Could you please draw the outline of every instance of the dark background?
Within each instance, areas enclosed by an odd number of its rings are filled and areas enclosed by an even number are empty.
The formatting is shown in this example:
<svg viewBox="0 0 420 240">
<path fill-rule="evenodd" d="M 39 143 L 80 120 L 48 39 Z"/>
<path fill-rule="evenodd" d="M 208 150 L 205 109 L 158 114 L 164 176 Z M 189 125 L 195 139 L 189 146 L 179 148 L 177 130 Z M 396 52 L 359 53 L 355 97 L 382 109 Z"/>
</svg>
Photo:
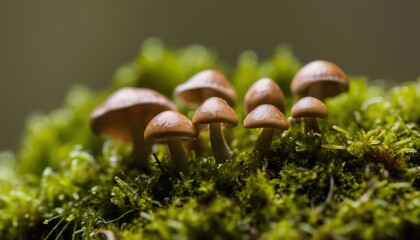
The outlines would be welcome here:
<svg viewBox="0 0 420 240">
<path fill-rule="evenodd" d="M 216 50 L 221 58 L 233 64 L 240 51 L 251 49 L 256 51 L 262 59 L 270 56 L 275 46 L 284 42 L 289 43 L 300 60 L 304 62 L 316 59 L 326 59 L 335 62 L 350 74 L 365 75 L 372 79 L 387 79 L 397 81 L 415 80 L 420 74 L 420 2 L 391 0 L 323 1 L 214 0 L 210 1 L 188 0 L 127 0 L 123 1 L 109 0 L 35 1 L 1 0 L 0 8 L 0 150 L 16 149 L 20 140 L 26 117 L 33 111 L 46 111 L 59 107 L 68 88 L 75 83 L 83 83 L 94 89 L 100 89 L 109 86 L 114 70 L 119 66 L 131 60 L 137 54 L 141 41 L 152 36 L 160 37 L 169 47 L 178 47 L 193 43 L 199 43 Z"/>
</svg>

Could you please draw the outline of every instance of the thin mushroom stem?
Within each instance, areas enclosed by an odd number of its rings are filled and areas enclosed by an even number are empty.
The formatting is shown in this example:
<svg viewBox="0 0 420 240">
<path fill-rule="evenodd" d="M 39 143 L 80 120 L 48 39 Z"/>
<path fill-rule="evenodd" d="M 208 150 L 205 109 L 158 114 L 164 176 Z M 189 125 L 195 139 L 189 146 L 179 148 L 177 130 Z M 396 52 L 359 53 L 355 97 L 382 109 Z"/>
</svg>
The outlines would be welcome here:
<svg viewBox="0 0 420 240">
<path fill-rule="evenodd" d="M 180 140 L 178 138 L 170 137 L 172 138 L 168 138 L 167 143 L 170 151 L 171 157 L 175 171 L 176 173 L 183 172 L 185 173 L 188 169 L 188 164 L 187 155 L 184 148 L 183 147 Z"/>
<path fill-rule="evenodd" d="M 148 160 L 149 154 L 151 151 L 151 145 L 149 144 L 145 141 L 143 136 L 145 128 L 140 125 L 132 124 L 131 126 L 132 140 L 133 148 L 132 155 L 133 161 L 132 163 L 134 167 L 141 170 L 147 171 L 151 170 L 149 168 Z"/>
<path fill-rule="evenodd" d="M 264 154 L 268 152 L 270 150 L 271 146 L 272 136 L 273 138 L 274 129 L 272 128 L 263 128 L 263 129 L 260 135 L 254 145 L 254 149 L 260 153 Z"/>
<path fill-rule="evenodd" d="M 307 117 L 302 120 L 304 121 L 307 131 L 313 131 L 315 133 L 319 133 L 320 131 L 320 129 L 318 123 L 317 118 L 311 117 Z"/>
<path fill-rule="evenodd" d="M 210 126 L 210 137 L 211 145 L 213 150 L 213 154 L 215 158 L 217 163 L 224 163 L 229 158 L 233 155 L 233 153 L 227 144 L 222 131 L 221 124 L 222 123 L 211 123 Z"/>
<path fill-rule="evenodd" d="M 324 90 L 323 88 L 323 84 L 321 83 L 316 83 L 311 86 L 310 86 L 306 95 L 309 96 L 316 98 L 324 102 L 325 98 L 323 95 Z"/>
<path fill-rule="evenodd" d="M 186 148 L 191 151 L 193 151 L 195 152 L 195 156 L 203 156 L 204 151 L 204 147 L 203 145 L 202 140 L 199 135 L 198 137 L 190 141 L 186 144 Z"/>
</svg>

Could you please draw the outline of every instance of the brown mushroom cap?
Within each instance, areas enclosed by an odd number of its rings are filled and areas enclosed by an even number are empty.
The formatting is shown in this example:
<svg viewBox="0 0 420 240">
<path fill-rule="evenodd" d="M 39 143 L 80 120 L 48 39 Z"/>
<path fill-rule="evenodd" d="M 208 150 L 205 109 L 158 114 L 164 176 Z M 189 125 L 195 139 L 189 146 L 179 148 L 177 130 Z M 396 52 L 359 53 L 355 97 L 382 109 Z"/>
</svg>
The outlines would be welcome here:
<svg viewBox="0 0 420 240">
<path fill-rule="evenodd" d="M 137 88 L 127 87 L 119 90 L 112 94 L 105 102 L 100 105 L 92 112 L 90 120 L 90 125 L 93 132 L 97 134 L 102 134 L 113 138 L 122 142 L 129 143 L 132 141 L 130 123 L 137 122 L 144 124 L 143 129 L 150 119 L 159 113 L 166 110 L 176 110 L 175 104 L 165 96 L 153 90 L 145 88 Z"/>
<path fill-rule="evenodd" d="M 245 128 L 273 128 L 285 130 L 289 129 L 289 124 L 287 119 L 278 108 L 270 104 L 264 104 L 258 106 L 248 114 L 244 120 L 243 124 Z"/>
<path fill-rule="evenodd" d="M 197 109 L 193 117 L 192 122 L 197 125 L 201 124 L 220 123 L 226 123 L 231 125 L 236 126 L 238 122 L 237 114 L 229 105 L 226 101 L 220 98 L 216 97 L 211 97 L 202 103 Z"/>
<path fill-rule="evenodd" d="M 270 104 L 276 107 L 283 112 L 285 111 L 286 104 L 284 95 L 280 87 L 276 82 L 269 78 L 264 78 L 255 82 L 248 90 L 245 96 L 245 108 L 247 113 L 251 112 L 255 108 L 259 105 L 266 104 Z"/>
<path fill-rule="evenodd" d="M 335 64 L 327 61 L 321 60 L 317 60 L 309 63 L 302 67 L 295 76 L 291 84 L 291 91 L 294 95 L 299 96 L 308 96 L 308 92 L 312 86 L 317 85 L 322 85 L 318 87 L 322 90 L 324 98 L 329 97 L 335 96 L 342 92 L 348 91 L 349 83 L 345 73 Z"/>
<path fill-rule="evenodd" d="M 186 82 L 180 85 L 175 88 L 174 93 L 175 98 L 180 100 L 183 104 L 198 106 L 210 97 L 219 97 L 226 100 L 231 106 L 237 100 L 237 96 L 235 90 L 228 80 L 225 75 L 215 70 L 204 70 L 194 75 Z"/>
<path fill-rule="evenodd" d="M 185 116 L 178 112 L 172 111 L 166 111 L 159 114 L 152 119 L 147 126 L 144 133 L 144 137 L 146 141 L 150 143 L 155 142 L 165 142 L 169 138 L 177 138 L 181 140 L 189 140 L 198 136 L 198 131 L 195 125 Z"/>
<path fill-rule="evenodd" d="M 291 114 L 293 118 L 303 118 L 308 117 L 325 118 L 328 116 L 328 112 L 327 108 L 323 102 L 316 98 L 310 97 L 306 97 L 301 99 L 293 106 L 291 110 Z"/>
</svg>

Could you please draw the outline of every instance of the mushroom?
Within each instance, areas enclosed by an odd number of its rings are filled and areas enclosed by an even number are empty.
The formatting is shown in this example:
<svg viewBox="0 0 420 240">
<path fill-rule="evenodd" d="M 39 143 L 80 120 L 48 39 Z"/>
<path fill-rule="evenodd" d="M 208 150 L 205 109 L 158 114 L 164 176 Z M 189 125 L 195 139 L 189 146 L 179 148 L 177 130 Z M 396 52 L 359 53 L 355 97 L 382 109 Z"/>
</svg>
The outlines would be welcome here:
<svg viewBox="0 0 420 240">
<path fill-rule="evenodd" d="M 153 90 L 145 88 L 138 88 L 126 87 L 117 91 L 107 98 L 105 102 L 98 106 L 92 113 L 90 119 L 90 127 L 95 134 L 102 135 L 114 139 L 119 142 L 126 143 L 132 143 L 133 149 L 132 155 L 133 157 L 133 165 L 137 168 L 147 171 L 149 169 L 148 162 L 148 156 L 151 150 L 151 146 L 145 142 L 143 136 L 145 128 L 151 119 L 159 113 L 166 110 L 177 110 L 173 102 L 161 94 Z"/>
<path fill-rule="evenodd" d="M 216 70 L 208 69 L 197 73 L 194 75 L 184 83 L 176 87 L 174 91 L 174 98 L 185 105 L 192 107 L 196 107 L 202 104 L 206 100 L 211 97 L 218 97 L 223 99 L 227 101 L 231 106 L 235 103 L 237 99 L 237 95 L 235 90 L 228 80 L 226 76 Z M 199 156 L 203 155 L 203 145 L 199 136 L 198 138 L 193 140 L 194 141 L 189 142 L 188 147 L 194 151 Z"/>
<path fill-rule="evenodd" d="M 296 74 L 291 84 L 291 92 L 296 96 L 300 97 L 311 96 L 320 99 L 322 102 L 326 98 L 335 96 L 343 92 L 348 91 L 349 87 L 349 83 L 345 73 L 335 64 L 327 61 L 321 60 L 317 60 L 309 63 L 302 67 Z"/>
<path fill-rule="evenodd" d="M 245 128 L 264 128 L 254 145 L 254 149 L 259 152 L 265 154 L 270 148 L 273 135 L 275 129 L 286 130 L 290 127 L 287 119 L 277 107 L 273 105 L 269 104 L 262 104 L 253 109 L 245 118 L 243 124 Z"/>
<path fill-rule="evenodd" d="M 254 83 L 248 90 L 245 96 L 245 109 L 248 114 L 255 108 L 259 105 L 264 104 L 270 104 L 276 107 L 281 111 L 284 112 L 286 107 L 284 94 L 279 86 L 276 82 L 269 78 L 262 78 Z"/>
<path fill-rule="evenodd" d="M 178 100 L 184 104 L 192 106 L 197 106 L 201 104 L 206 100 L 211 97 L 217 97 L 221 98 L 225 100 L 232 106 L 237 99 L 237 96 L 235 90 L 228 80 L 225 75 L 215 70 L 204 70 L 194 75 L 188 80 L 184 83 L 176 87 L 174 91 L 174 97 Z"/>
<path fill-rule="evenodd" d="M 195 125 L 185 116 L 178 112 L 172 111 L 164 111 L 156 116 L 150 121 L 145 130 L 144 135 L 144 139 L 149 143 L 167 143 L 170 153 L 174 168 L 176 172 L 186 172 L 188 168 L 187 154 L 181 143 L 183 141 L 190 140 L 197 137 L 198 131 Z"/>
<path fill-rule="evenodd" d="M 293 106 L 291 110 L 291 114 L 293 118 L 303 118 L 308 131 L 319 132 L 319 127 L 316 118 L 325 118 L 328 116 L 328 112 L 327 108 L 323 102 L 316 98 L 312 97 L 306 97 L 301 99 Z"/>
<path fill-rule="evenodd" d="M 216 97 L 212 97 L 204 101 L 198 108 L 195 113 L 193 117 L 192 122 L 197 125 L 206 124 L 210 124 L 210 139 L 214 157 L 215 157 L 217 163 L 224 163 L 226 159 L 230 158 L 233 154 L 226 141 L 224 137 L 221 124 L 226 123 L 231 125 L 236 126 L 238 122 L 237 116 L 234 110 L 230 107 L 226 101 L 220 98 Z"/>
</svg>

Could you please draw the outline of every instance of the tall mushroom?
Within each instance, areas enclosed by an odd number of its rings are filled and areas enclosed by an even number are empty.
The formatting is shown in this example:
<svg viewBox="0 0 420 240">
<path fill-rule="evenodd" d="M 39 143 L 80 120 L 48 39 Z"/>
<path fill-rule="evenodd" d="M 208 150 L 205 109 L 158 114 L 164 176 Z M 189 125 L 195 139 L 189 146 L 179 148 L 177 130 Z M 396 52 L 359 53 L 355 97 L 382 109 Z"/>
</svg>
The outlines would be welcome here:
<svg viewBox="0 0 420 240">
<path fill-rule="evenodd" d="M 167 143 L 169 148 L 175 172 L 186 172 L 188 167 L 187 155 L 180 141 L 190 140 L 198 136 L 198 131 L 195 125 L 185 116 L 178 112 L 172 111 L 166 111 L 159 114 L 152 119 L 147 126 L 144 133 L 144 137 L 146 142 L 153 143 Z"/>
<path fill-rule="evenodd" d="M 265 154 L 270 148 L 273 135 L 275 129 L 286 130 L 290 127 L 287 119 L 278 108 L 270 104 L 262 104 L 253 109 L 245 118 L 243 124 L 245 128 L 264 128 L 254 145 L 254 149 L 259 152 Z"/>
<path fill-rule="evenodd" d="M 90 126 L 93 132 L 97 134 L 112 138 L 119 142 L 126 143 L 132 143 L 133 149 L 132 155 L 133 157 L 133 165 L 137 168 L 147 171 L 149 169 L 148 162 L 148 156 L 151 150 L 151 146 L 145 142 L 143 136 L 145 128 L 151 119 L 162 111 L 171 110 L 177 110 L 173 102 L 161 94 L 153 90 L 145 88 L 138 88 L 126 87 L 117 91 L 107 98 L 105 102 L 98 106 L 92 113 L 90 119 Z"/>
<path fill-rule="evenodd" d="M 260 105 L 265 104 L 270 104 L 276 107 L 281 111 L 284 112 L 286 107 L 286 103 L 284 95 L 280 87 L 276 82 L 269 78 L 262 78 L 254 83 L 248 90 L 246 94 L 244 99 L 245 107 L 246 112 L 249 113 L 255 108 Z"/>
<path fill-rule="evenodd" d="M 197 125 L 206 124 L 210 124 L 210 139 L 214 157 L 215 157 L 217 163 L 224 163 L 227 159 L 231 157 L 233 153 L 226 142 L 222 129 L 222 123 L 226 123 L 231 125 L 236 126 L 238 122 L 237 116 L 234 110 L 230 107 L 226 101 L 220 98 L 216 97 L 212 97 L 204 101 L 198 108 L 195 113 L 193 117 L 192 122 Z"/>
<path fill-rule="evenodd" d="M 316 98 L 312 97 L 306 97 L 301 99 L 292 107 L 291 114 L 293 118 L 303 118 L 306 127 L 308 131 L 319 132 L 319 128 L 317 118 L 325 118 L 328 116 L 328 112 L 327 108 L 323 102 Z"/>
<path fill-rule="evenodd" d="M 311 96 L 320 99 L 322 102 L 326 98 L 335 96 L 343 92 L 348 91 L 349 87 L 349 83 L 345 73 L 335 64 L 327 61 L 321 60 L 317 60 L 309 63 L 302 67 L 296 74 L 291 84 L 291 91 L 295 96 L 302 97 Z"/>
<path fill-rule="evenodd" d="M 237 99 L 237 95 L 235 90 L 228 80 L 225 75 L 215 70 L 210 69 L 208 70 L 204 70 L 194 75 L 188 80 L 184 83 L 176 87 L 174 91 L 174 97 L 181 102 L 187 105 L 192 106 L 197 106 L 201 104 L 206 100 L 211 97 L 217 97 L 221 98 L 225 100 L 232 106 Z"/>
</svg>

